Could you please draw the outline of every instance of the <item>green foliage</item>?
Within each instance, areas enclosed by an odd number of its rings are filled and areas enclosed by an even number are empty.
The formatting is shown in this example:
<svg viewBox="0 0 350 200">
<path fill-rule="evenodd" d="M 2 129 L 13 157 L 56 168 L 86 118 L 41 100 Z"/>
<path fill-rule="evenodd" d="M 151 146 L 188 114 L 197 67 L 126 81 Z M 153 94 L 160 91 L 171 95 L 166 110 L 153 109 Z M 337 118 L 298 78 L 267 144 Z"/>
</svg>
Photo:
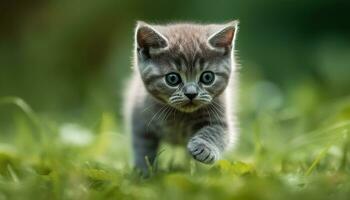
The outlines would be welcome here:
<svg viewBox="0 0 350 200">
<path fill-rule="evenodd" d="M 22 111 L 22 115 L 17 115 L 21 129 L 14 129 L 8 143 L 0 143 L 0 197 L 6 199 L 107 199 L 242 199 L 346 199 L 350 194 L 349 175 L 349 122 L 342 120 L 328 124 L 319 130 L 281 137 L 281 130 L 287 130 L 290 124 L 284 122 L 294 120 L 293 124 L 298 127 L 305 124 L 303 116 L 299 116 L 294 119 L 286 119 L 279 113 L 259 115 L 253 122 L 260 124 L 259 128 L 255 128 L 255 142 L 250 145 L 249 133 L 244 130 L 238 148 L 235 152 L 227 155 L 213 166 L 206 166 L 175 154 L 184 154 L 181 150 L 166 145 L 162 147 L 163 152 L 158 155 L 159 168 L 155 168 L 150 178 L 142 178 L 130 167 L 129 135 L 120 133 L 120 127 L 115 124 L 117 120 L 109 113 L 102 113 L 99 122 L 89 129 L 84 128 L 82 124 L 59 124 L 50 127 L 24 101 L 18 98 L 4 98 L 0 100 L 3 106 L 10 104 L 17 106 Z M 44 131 L 38 140 L 33 139 L 38 130 Z M 166 162 L 173 156 L 180 157 L 177 161 Z M 346 111 L 339 110 L 331 115 L 336 116 Z M 22 137 L 32 138 L 23 143 Z M 67 133 L 72 134 L 68 138 Z"/>
</svg>

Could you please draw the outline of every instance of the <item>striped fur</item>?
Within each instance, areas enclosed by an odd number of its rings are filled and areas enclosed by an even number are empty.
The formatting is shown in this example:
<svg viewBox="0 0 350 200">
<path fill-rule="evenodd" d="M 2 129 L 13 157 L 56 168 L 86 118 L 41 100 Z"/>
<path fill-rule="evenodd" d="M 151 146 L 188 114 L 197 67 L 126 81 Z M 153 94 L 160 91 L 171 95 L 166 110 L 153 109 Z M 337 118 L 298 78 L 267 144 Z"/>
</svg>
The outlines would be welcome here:
<svg viewBox="0 0 350 200">
<path fill-rule="evenodd" d="M 125 116 L 127 123 L 131 129 L 132 135 L 134 158 L 134 165 L 145 172 L 147 171 L 147 162 L 153 163 L 156 155 L 158 146 L 161 141 L 177 144 L 185 144 L 193 158 L 203 163 L 211 164 L 220 158 L 221 154 L 233 144 L 237 134 L 235 127 L 236 122 L 234 112 L 236 77 L 236 65 L 234 57 L 234 44 L 238 22 L 235 21 L 227 24 L 211 24 L 207 25 L 193 24 L 150 25 L 143 22 L 138 23 L 135 34 L 134 72 L 127 89 L 125 104 Z M 166 83 L 165 75 L 174 71 L 179 74 L 182 80 L 179 85 L 171 86 Z M 204 84 L 199 80 L 204 71 L 212 71 L 215 76 L 214 82 L 209 85 Z M 191 102 L 184 92 L 186 87 L 190 87 L 199 94 Z"/>
</svg>

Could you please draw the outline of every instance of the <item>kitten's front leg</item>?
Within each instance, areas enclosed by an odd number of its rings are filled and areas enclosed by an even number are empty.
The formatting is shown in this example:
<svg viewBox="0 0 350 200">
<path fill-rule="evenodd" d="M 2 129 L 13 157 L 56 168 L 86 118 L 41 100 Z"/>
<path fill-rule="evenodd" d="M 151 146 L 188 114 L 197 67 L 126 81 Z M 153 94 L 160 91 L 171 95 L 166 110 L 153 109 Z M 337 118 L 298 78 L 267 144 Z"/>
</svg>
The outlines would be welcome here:
<svg viewBox="0 0 350 200">
<path fill-rule="evenodd" d="M 216 125 L 210 126 L 208 125 L 198 130 L 196 134 L 189 140 L 187 147 L 189 151 L 193 158 L 203 163 L 207 164 L 211 164 L 218 160 L 225 149 L 228 145 L 230 139 L 227 131 L 224 127 L 220 125 Z"/>
<path fill-rule="evenodd" d="M 139 132 L 135 132 L 134 131 L 132 141 L 133 139 L 133 147 L 134 163 L 135 167 L 139 170 L 146 176 L 149 172 L 149 165 L 153 166 L 156 158 L 159 142 L 159 138 L 157 138 L 154 134 L 150 133 Z"/>
</svg>

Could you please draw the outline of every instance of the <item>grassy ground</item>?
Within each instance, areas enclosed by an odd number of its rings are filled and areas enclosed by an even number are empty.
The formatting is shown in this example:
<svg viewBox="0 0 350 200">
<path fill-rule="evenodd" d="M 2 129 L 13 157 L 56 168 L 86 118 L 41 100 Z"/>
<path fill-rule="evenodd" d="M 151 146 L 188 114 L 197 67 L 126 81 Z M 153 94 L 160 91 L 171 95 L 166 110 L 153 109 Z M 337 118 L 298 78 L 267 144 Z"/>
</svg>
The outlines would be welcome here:
<svg viewBox="0 0 350 200">
<path fill-rule="evenodd" d="M 280 110 L 272 109 L 264 109 L 257 112 L 242 109 L 241 120 L 242 137 L 234 152 L 227 153 L 224 159 L 212 166 L 205 166 L 187 158 L 183 149 L 163 145 L 158 158 L 160 167 L 152 170 L 151 178 L 146 179 L 139 177 L 130 167 L 129 135 L 123 133 L 122 128 L 112 113 L 104 112 L 96 125 L 87 125 L 59 122 L 37 114 L 23 101 L 17 98 L 1 98 L 0 107 L 13 107 L 17 110 L 13 116 L 14 128 L 2 131 L 10 134 L 1 134 L 0 151 L 0 199 L 141 199 L 278 199 L 350 199 L 349 155 L 350 101 L 344 100 L 316 106 L 323 109 L 311 109 L 315 102 L 299 106 L 300 109 L 288 108 Z"/>
</svg>

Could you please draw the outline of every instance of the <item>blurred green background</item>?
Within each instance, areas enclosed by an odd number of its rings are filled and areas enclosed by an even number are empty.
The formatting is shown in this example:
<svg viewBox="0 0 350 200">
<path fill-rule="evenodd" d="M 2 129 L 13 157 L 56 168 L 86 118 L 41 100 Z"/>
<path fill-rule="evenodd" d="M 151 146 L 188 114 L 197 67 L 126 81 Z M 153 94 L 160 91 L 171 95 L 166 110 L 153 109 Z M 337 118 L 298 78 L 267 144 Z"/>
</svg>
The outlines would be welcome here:
<svg viewBox="0 0 350 200">
<path fill-rule="evenodd" d="M 281 199 L 283 195 L 295 198 L 323 197 L 328 192 L 345 199 L 350 190 L 348 173 L 349 169 L 350 83 L 350 26 L 349 19 L 350 2 L 343 0 L 263 0 L 215 0 L 141 1 L 129 0 L 2 0 L 0 6 L 0 197 L 10 197 L 18 191 L 33 193 L 44 190 L 43 197 L 49 196 L 75 198 L 106 195 L 111 193 L 120 197 L 139 198 L 129 189 L 141 190 L 140 194 L 151 199 L 156 192 L 168 191 L 158 198 L 178 198 L 191 194 L 195 197 L 201 197 L 198 192 L 201 188 L 215 197 L 219 194 L 255 200 L 260 194 L 262 199 Z M 239 18 L 240 26 L 236 45 L 238 61 L 241 65 L 240 76 L 240 102 L 238 106 L 241 135 L 236 152 L 227 157 L 230 162 L 240 160 L 238 164 L 219 163 L 220 176 L 199 172 L 193 178 L 193 166 L 174 177 L 171 172 L 159 178 L 160 182 L 147 182 L 143 185 L 135 185 L 135 178 L 123 175 L 129 173 L 128 139 L 122 128 L 121 115 L 123 90 L 127 87 L 124 82 L 130 76 L 134 29 L 137 19 L 152 23 L 183 22 L 221 23 Z M 293 196 L 288 196 L 308 184 L 312 183 L 310 189 Z M 101 193 L 87 192 L 86 188 L 101 189 Z M 235 174 L 234 185 L 227 186 L 232 181 L 227 174 Z M 305 181 L 305 175 L 319 174 Z M 271 196 L 266 194 L 277 190 L 281 192 Z M 87 163 L 88 167 L 83 164 L 76 169 L 75 163 Z M 27 172 L 34 168 L 40 174 Z M 253 188 L 252 194 L 244 188 Z M 6 98 L 13 96 L 23 99 Z M 87 175 L 89 185 L 85 185 Z M 82 187 L 74 188 L 82 182 Z M 72 162 L 75 170 L 71 171 Z M 207 182 L 202 183 L 203 176 Z M 246 178 L 245 174 L 253 174 Z"/>
<path fill-rule="evenodd" d="M 237 45 L 239 61 L 243 67 L 241 71 L 243 79 L 265 80 L 271 83 L 283 96 L 306 86 L 315 91 L 322 100 L 328 100 L 348 95 L 350 66 L 350 28 L 348 11 L 350 2 L 338 0 L 333 1 L 311 0 L 300 1 L 286 0 L 245 1 L 241 0 L 231 1 L 218 0 L 214 1 L 199 0 L 187 1 L 151 1 L 89 0 L 81 1 L 61 0 L 5 1 L 1 2 L 0 19 L 1 28 L 0 37 L 0 96 L 19 96 L 28 102 L 35 110 L 52 113 L 68 112 L 80 115 L 83 108 L 92 107 L 98 111 L 106 109 L 118 110 L 123 83 L 130 71 L 134 28 L 137 19 L 155 23 L 163 23 L 176 21 L 213 22 L 223 22 L 238 18 L 241 22 Z"/>
</svg>

